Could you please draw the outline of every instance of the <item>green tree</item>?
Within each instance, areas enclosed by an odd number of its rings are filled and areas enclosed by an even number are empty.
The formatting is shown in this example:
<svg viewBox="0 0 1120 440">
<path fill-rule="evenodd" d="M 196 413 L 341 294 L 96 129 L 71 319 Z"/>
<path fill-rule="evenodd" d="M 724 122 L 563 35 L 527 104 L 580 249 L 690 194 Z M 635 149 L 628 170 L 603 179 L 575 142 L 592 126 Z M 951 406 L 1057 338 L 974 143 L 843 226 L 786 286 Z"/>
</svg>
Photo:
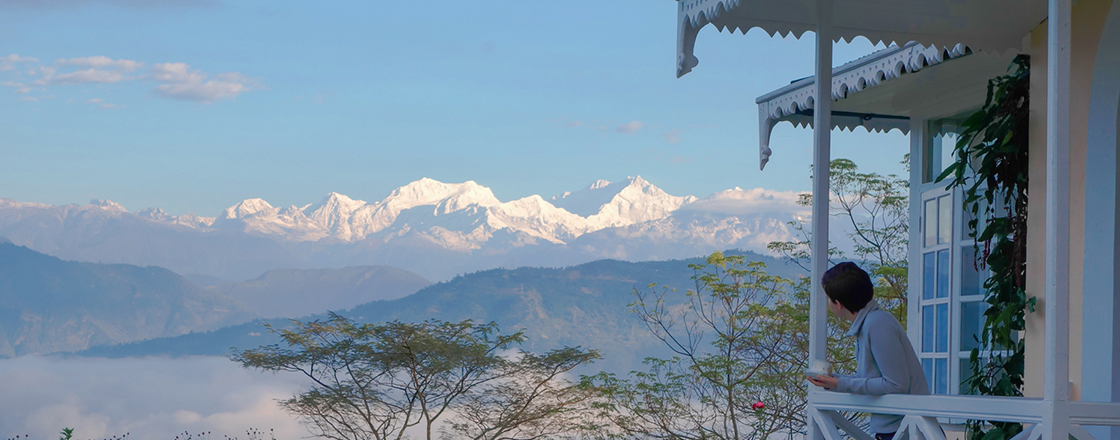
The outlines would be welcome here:
<svg viewBox="0 0 1120 440">
<path fill-rule="evenodd" d="M 893 174 L 863 173 L 853 161 L 841 158 L 830 161 L 830 215 L 849 225 L 851 229 L 847 234 L 853 244 L 852 257 L 861 262 L 875 283 L 875 298 L 883 308 L 893 314 L 905 329 L 907 322 L 909 207 L 909 180 Z M 850 323 L 828 313 L 827 321 L 828 357 L 834 373 L 849 374 L 855 370 L 854 344 L 845 337 Z M 767 248 L 804 269 L 806 276 L 810 274 L 810 235 L 803 222 L 790 222 L 798 238 L 792 241 L 770 243 Z M 801 279 L 793 295 L 793 307 L 803 312 L 804 319 L 792 329 L 802 331 L 807 342 L 808 328 L 807 314 L 811 289 L 810 279 L 806 277 Z M 793 398 L 803 402 L 807 399 L 806 388 L 774 382 L 775 389 L 783 389 Z M 830 263 L 846 258 L 845 253 L 830 244 L 829 255 Z M 812 206 L 812 194 L 804 193 L 797 203 L 803 206 Z M 863 414 L 850 414 L 849 419 L 861 425 L 864 420 Z M 798 353 L 802 361 L 808 357 L 807 343 Z M 900 162 L 909 172 L 909 153 Z M 800 427 L 804 428 L 804 421 L 799 419 Z"/>
<path fill-rule="evenodd" d="M 475 440 L 530 439 L 547 438 L 556 435 L 572 435 L 598 427 L 587 419 L 593 394 L 565 378 L 574 368 L 590 362 L 599 356 L 597 352 L 567 347 L 538 355 L 531 353 L 521 353 L 521 359 L 506 364 L 502 380 L 493 381 L 467 394 L 456 404 L 456 418 L 444 433 L 444 438 L 455 439 L 467 438 Z"/>
<path fill-rule="evenodd" d="M 761 262 L 746 262 L 743 257 L 715 253 L 702 265 L 693 265 L 695 288 L 680 296 L 675 290 L 652 285 L 646 290 L 636 289 L 632 310 L 675 355 L 667 359 L 651 358 L 644 361 L 649 370 L 632 372 L 630 380 L 604 373 L 584 379 L 584 385 L 603 392 L 602 415 L 611 421 L 615 430 L 610 435 L 620 438 L 722 439 L 760 439 L 783 433 L 791 436 L 804 431 L 805 388 L 803 378 L 808 350 L 807 295 L 789 280 L 767 274 Z"/>
<path fill-rule="evenodd" d="M 477 325 L 468 320 L 456 323 L 446 322 L 359 324 L 333 313 L 327 321 L 293 322 L 292 329 L 268 329 L 280 334 L 285 346 L 271 345 L 235 353 L 231 358 L 248 368 L 301 373 L 312 381 L 312 388 L 280 403 L 285 409 L 301 418 L 316 436 L 338 440 L 401 439 L 410 428 L 424 429 L 426 439 L 432 439 L 442 423 L 461 417 L 473 430 L 452 426 L 452 431 L 487 433 L 508 433 L 545 425 L 551 429 L 536 429 L 542 439 L 558 433 L 560 426 L 543 424 L 549 417 L 569 414 L 580 400 L 575 384 L 562 378 L 562 374 L 599 357 L 596 351 L 569 347 L 539 356 L 512 348 L 525 340 L 523 332 L 502 335 L 496 323 Z M 487 410 L 502 416 L 488 419 L 472 418 L 472 414 Z M 552 390 L 569 397 L 551 401 L 543 390 Z M 480 435 L 471 438 L 503 438 Z M 526 394 L 526 389 L 543 391 Z"/>
<path fill-rule="evenodd" d="M 676 356 L 668 359 L 646 359 L 647 371 L 632 372 L 628 380 L 604 373 L 584 379 L 584 386 L 602 392 L 601 414 L 614 425 L 603 437 L 630 438 L 708 439 L 766 438 L 784 434 L 791 438 L 805 432 L 804 412 L 807 400 L 804 375 L 808 362 L 810 280 L 808 274 L 810 236 L 803 222 L 793 222 L 796 240 L 771 243 L 769 249 L 806 269 L 806 276 L 794 281 L 768 275 L 763 264 L 746 262 L 742 257 L 713 254 L 704 265 L 695 265 L 695 288 L 682 296 L 672 289 L 652 285 L 646 290 L 636 289 L 632 310 Z M 850 223 L 854 257 L 862 261 L 876 281 L 876 296 L 905 326 L 906 310 L 908 233 L 908 180 L 894 176 L 860 172 L 852 160 L 838 159 L 830 163 L 833 214 Z M 850 374 L 855 368 L 853 344 L 843 340 L 848 323 L 830 314 L 827 323 L 827 354 L 835 373 Z M 809 207 L 813 197 L 804 193 L 798 203 Z M 843 252 L 831 247 L 829 257 L 844 258 Z"/>
<path fill-rule="evenodd" d="M 852 257 L 863 263 L 876 284 L 875 296 L 882 306 L 896 317 L 902 325 L 906 326 L 907 310 L 909 231 L 909 180 L 893 174 L 862 173 L 852 160 L 840 158 L 830 161 L 830 215 L 839 218 L 852 229 L 847 234 L 853 244 Z M 793 241 L 769 243 L 768 250 L 789 259 L 809 273 L 810 237 L 804 221 L 789 223 L 797 236 Z M 847 258 L 845 253 L 830 245 L 829 254 L 830 261 Z M 812 206 L 812 193 L 803 193 L 797 204 L 804 206 Z M 909 171 L 909 154 L 901 162 Z"/>
</svg>

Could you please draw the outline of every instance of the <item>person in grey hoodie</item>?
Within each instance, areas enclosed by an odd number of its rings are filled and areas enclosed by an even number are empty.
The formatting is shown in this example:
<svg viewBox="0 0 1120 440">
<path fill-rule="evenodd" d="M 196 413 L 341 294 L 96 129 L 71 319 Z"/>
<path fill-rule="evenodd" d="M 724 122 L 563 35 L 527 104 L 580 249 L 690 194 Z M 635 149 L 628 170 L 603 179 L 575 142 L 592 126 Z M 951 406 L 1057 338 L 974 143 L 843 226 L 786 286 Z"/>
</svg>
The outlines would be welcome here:
<svg viewBox="0 0 1120 440">
<path fill-rule="evenodd" d="M 919 361 L 905 331 L 893 315 L 881 309 L 878 303 L 873 299 L 874 287 L 868 274 L 852 262 L 841 262 L 830 269 L 822 276 L 822 284 L 828 299 L 828 309 L 841 318 L 852 322 L 847 335 L 856 337 L 856 351 L 857 367 L 856 374 L 851 376 L 839 376 L 819 375 L 807 377 L 814 385 L 833 391 L 871 395 L 896 394 L 929 394 L 929 386 Z M 870 430 L 878 440 L 891 440 L 901 424 L 902 415 L 870 414 Z"/>
</svg>

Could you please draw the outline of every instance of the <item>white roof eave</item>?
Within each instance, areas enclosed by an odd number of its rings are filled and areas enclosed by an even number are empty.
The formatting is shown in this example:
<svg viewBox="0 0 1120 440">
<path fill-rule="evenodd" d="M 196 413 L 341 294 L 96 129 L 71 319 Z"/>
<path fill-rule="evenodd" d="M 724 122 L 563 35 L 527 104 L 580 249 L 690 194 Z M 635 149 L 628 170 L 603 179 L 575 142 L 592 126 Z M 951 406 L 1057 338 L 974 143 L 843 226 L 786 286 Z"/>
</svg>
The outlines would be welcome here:
<svg viewBox="0 0 1120 440">
<path fill-rule="evenodd" d="M 1022 38 L 1047 17 L 1047 2 L 1043 0 L 992 0 L 963 2 L 958 0 L 895 0 L 889 3 L 878 0 L 821 0 L 833 2 L 832 26 L 834 38 L 849 40 L 862 35 L 874 43 L 897 44 L 915 40 L 925 46 L 950 47 L 963 44 L 977 51 L 1004 53 L 1020 49 Z M 772 35 L 801 35 L 817 28 L 816 0 L 678 0 L 678 30 L 677 77 L 687 74 L 699 63 L 693 52 L 697 35 L 704 26 L 711 24 L 721 31 L 727 29 L 744 33 L 757 27 Z"/>
<path fill-rule="evenodd" d="M 916 42 L 909 42 L 901 47 L 892 46 L 833 69 L 832 88 L 832 100 L 837 101 L 908 73 L 912 73 L 971 53 L 961 44 L 949 49 L 938 48 L 934 46 L 924 47 Z M 761 96 L 755 100 L 759 110 L 759 138 L 760 169 L 764 168 L 772 152 L 769 147 L 771 132 L 777 123 L 785 121 L 798 126 L 811 126 L 813 117 L 806 111 L 814 107 L 813 98 L 816 92 L 815 78 L 809 77 Z M 832 119 L 833 128 L 853 129 L 859 126 L 876 133 L 897 129 L 905 133 L 909 132 L 909 118 L 902 115 L 872 115 L 849 114 L 834 111 Z"/>
</svg>

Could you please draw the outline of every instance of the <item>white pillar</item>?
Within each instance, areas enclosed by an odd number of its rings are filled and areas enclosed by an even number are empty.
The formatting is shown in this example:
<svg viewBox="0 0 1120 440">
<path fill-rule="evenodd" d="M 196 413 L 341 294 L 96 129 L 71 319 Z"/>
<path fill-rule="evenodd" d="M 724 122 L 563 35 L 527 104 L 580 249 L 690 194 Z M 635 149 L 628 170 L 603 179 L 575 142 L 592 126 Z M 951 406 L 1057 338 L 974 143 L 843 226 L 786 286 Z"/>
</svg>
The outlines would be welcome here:
<svg viewBox="0 0 1120 440">
<path fill-rule="evenodd" d="M 1085 202 L 1085 237 L 1093 237 L 1083 243 L 1085 252 L 1082 290 L 1083 304 L 1082 355 L 1081 380 L 1083 384 L 1081 396 L 1083 401 L 1120 402 L 1120 297 L 1116 296 L 1120 289 L 1120 250 L 1117 240 L 1120 235 L 1120 205 L 1118 205 L 1120 164 L 1117 155 L 1120 144 L 1120 75 L 1120 52 L 1113 50 L 1098 50 L 1094 64 L 1092 86 L 1089 102 L 1087 148 L 1086 181 L 1092 183 L 1086 187 Z M 1114 48 L 1120 46 L 1120 3 L 1114 3 L 1111 7 L 1098 48 Z M 1120 440 L 1120 427 L 1084 427 L 1098 440 Z"/>
<path fill-rule="evenodd" d="M 831 0 L 818 0 L 818 24 L 816 36 L 816 56 L 814 110 L 813 197 L 812 201 L 811 254 L 812 275 L 810 305 L 809 359 L 826 359 L 827 325 L 827 312 L 824 293 L 820 281 L 828 266 L 829 179 L 831 112 L 832 54 L 832 7 Z M 809 440 L 821 440 L 822 432 L 814 426 L 809 429 Z M 811 388 L 807 413 L 812 411 L 813 400 Z"/>
<path fill-rule="evenodd" d="M 909 209 L 909 237 L 908 258 L 910 262 L 915 262 L 916 267 L 920 267 L 921 257 L 922 231 L 918 226 L 921 220 L 922 207 L 921 202 L 921 190 L 923 182 L 924 171 L 927 165 L 923 152 L 924 142 L 926 134 L 926 120 L 924 116 L 912 113 L 910 123 L 909 138 L 910 142 Z M 913 347 L 921 347 L 921 314 L 920 300 L 908 301 L 907 320 L 907 334 Z M 921 270 L 908 270 L 908 285 L 917 292 L 921 285 Z"/>
<path fill-rule="evenodd" d="M 1066 410 L 1070 392 L 1069 383 L 1069 139 L 1071 0 L 1049 0 L 1047 71 L 1047 137 L 1045 263 L 1046 286 L 1045 291 L 1045 364 L 1044 399 L 1052 408 L 1044 418 L 1043 440 L 1067 440 L 1069 430 Z"/>
<path fill-rule="evenodd" d="M 828 253 L 829 185 L 830 138 L 831 120 L 832 45 L 831 32 L 831 0 L 820 0 L 816 50 L 816 91 L 814 97 L 814 130 L 813 185 L 811 241 L 812 286 L 814 293 L 810 301 L 810 359 L 826 359 L 826 305 L 823 301 L 825 297 L 820 282 L 821 277 L 828 268 Z"/>
</svg>

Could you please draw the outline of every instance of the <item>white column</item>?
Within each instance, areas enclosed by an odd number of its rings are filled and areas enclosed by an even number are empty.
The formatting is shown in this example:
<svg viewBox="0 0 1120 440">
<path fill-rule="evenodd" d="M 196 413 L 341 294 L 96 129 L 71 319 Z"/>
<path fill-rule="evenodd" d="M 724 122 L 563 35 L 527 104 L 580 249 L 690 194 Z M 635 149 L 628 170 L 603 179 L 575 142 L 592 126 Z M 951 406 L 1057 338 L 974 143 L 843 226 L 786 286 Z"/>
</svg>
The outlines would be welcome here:
<svg viewBox="0 0 1120 440">
<path fill-rule="evenodd" d="M 823 301 L 825 297 L 820 282 L 821 277 L 828 268 L 828 228 L 830 191 L 829 182 L 831 111 L 832 53 L 831 24 L 832 9 L 831 0 L 820 0 L 818 3 L 819 21 L 817 34 L 814 109 L 813 197 L 812 201 L 811 254 L 813 295 L 810 300 L 810 359 L 826 359 L 826 305 Z"/>
<path fill-rule="evenodd" d="M 920 114 L 912 113 L 911 117 L 909 134 L 910 140 L 909 211 L 909 239 L 908 258 L 910 262 L 915 262 L 916 267 L 920 267 L 921 257 L 922 233 L 920 226 L 922 208 L 921 199 L 921 190 L 926 167 L 925 158 L 923 150 L 925 137 L 926 119 Z M 907 334 L 913 347 L 921 347 L 920 300 L 908 301 L 907 320 Z M 913 287 L 914 291 L 919 291 L 921 284 L 921 270 L 909 270 L 908 275 L 908 285 Z"/>
<path fill-rule="evenodd" d="M 829 179 L 831 114 L 832 44 L 831 32 L 832 10 L 831 0 L 818 0 L 818 26 L 816 36 L 816 64 L 815 75 L 816 91 L 814 97 L 814 136 L 811 243 L 811 280 L 809 350 L 809 359 L 826 359 L 827 325 L 827 311 L 824 294 L 820 281 L 828 266 Z M 823 432 L 812 422 L 809 431 L 809 440 L 822 440 Z M 813 410 L 813 390 L 811 385 L 807 413 L 811 414 Z"/>
<path fill-rule="evenodd" d="M 1120 168 L 1117 155 L 1120 144 L 1120 75 L 1120 52 L 1114 50 L 1098 50 L 1094 64 L 1091 96 L 1089 100 L 1087 148 L 1086 181 L 1092 183 L 1086 186 L 1085 213 L 1085 237 L 1093 237 L 1084 242 L 1083 301 L 1082 357 L 1081 378 L 1082 384 L 1092 385 L 1082 387 L 1082 401 L 1120 402 L 1120 299 L 1115 296 L 1120 290 L 1120 250 L 1117 240 L 1120 235 L 1120 206 L 1117 202 L 1120 194 L 1117 177 Z M 1120 46 L 1120 2 L 1111 7 L 1098 48 L 1114 48 Z M 1120 426 L 1114 427 L 1085 427 L 1098 440 L 1120 440 Z"/>
<path fill-rule="evenodd" d="M 1069 137 L 1071 0 L 1049 0 L 1047 71 L 1047 137 L 1045 263 L 1046 286 L 1045 291 L 1045 361 L 1044 400 L 1053 408 L 1044 417 L 1043 440 L 1067 440 L 1069 430 L 1066 409 L 1069 398 L 1069 234 Z"/>
</svg>

